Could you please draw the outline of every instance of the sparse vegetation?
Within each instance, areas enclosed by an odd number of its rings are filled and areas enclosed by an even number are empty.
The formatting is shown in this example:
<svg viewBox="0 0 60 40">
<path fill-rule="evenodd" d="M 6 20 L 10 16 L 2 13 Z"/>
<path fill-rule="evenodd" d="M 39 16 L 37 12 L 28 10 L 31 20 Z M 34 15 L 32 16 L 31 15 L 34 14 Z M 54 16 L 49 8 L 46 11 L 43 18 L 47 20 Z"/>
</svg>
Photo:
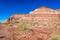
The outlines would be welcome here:
<svg viewBox="0 0 60 40">
<path fill-rule="evenodd" d="M 5 22 L 3 22 L 3 24 L 0 23 L 0 40 L 60 40 L 60 14 L 55 14 L 56 11 L 57 13 L 60 12 L 60 9 L 57 10 L 53 10 L 54 9 L 46 8 L 46 7 L 42 7 L 28 13 L 28 14 L 20 14 L 18 13 L 16 14 L 16 13 L 13 13 L 13 16 L 10 17 L 9 19 L 7 19 Z M 50 12 L 49 14 L 48 12 Z M 40 13 L 42 13 L 40 14 Z M 30 3 L 30 2 L 29 2 Z M 23 4 L 24 4 L 24 3 Z M 57 35 L 56 35 L 57 34 Z M 5 37 L 4 37 L 5 36 Z M 4 37 L 4 38 L 3 37 Z"/>
<path fill-rule="evenodd" d="M 14 30 L 14 33 L 19 33 L 21 31 L 19 30 Z"/>
<path fill-rule="evenodd" d="M 60 36 L 59 35 L 55 35 L 52 39 L 53 40 L 60 40 Z"/>
<path fill-rule="evenodd" d="M 59 27 L 60 23 L 59 22 L 55 23 L 57 22 L 51 21 L 53 22 L 49 21 L 42 24 L 45 26 L 49 26 L 47 27 L 53 26 L 57 26 L 58 25 Z"/>
<path fill-rule="evenodd" d="M 27 28 L 27 27 L 26 23 L 23 23 L 19 26 L 24 30 L 28 29 Z"/>
<path fill-rule="evenodd" d="M 13 24 L 10 24 L 10 27 L 13 27 Z"/>
<path fill-rule="evenodd" d="M 38 22 L 31 22 L 29 23 L 33 26 L 36 24 L 38 24 Z"/>
<path fill-rule="evenodd" d="M 20 23 L 20 27 L 24 30 L 29 29 L 26 27 L 33 26 L 36 24 L 38 23 L 36 22 L 26 22 L 24 23 Z"/>
</svg>

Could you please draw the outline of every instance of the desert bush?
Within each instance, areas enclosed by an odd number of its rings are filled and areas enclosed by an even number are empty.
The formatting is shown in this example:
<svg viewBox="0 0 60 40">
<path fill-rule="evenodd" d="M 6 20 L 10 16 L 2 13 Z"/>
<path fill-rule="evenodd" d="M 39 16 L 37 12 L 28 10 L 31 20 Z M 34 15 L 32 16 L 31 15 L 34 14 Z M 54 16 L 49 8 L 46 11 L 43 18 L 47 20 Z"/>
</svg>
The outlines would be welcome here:
<svg viewBox="0 0 60 40">
<path fill-rule="evenodd" d="M 60 36 L 58 35 L 54 35 L 56 36 L 53 36 L 52 40 L 60 40 Z"/>
<path fill-rule="evenodd" d="M 37 22 L 30 22 L 30 25 L 33 26 L 39 23 Z"/>
<path fill-rule="evenodd" d="M 20 28 L 22 28 L 24 30 L 28 29 L 27 28 L 27 27 L 26 23 L 22 23 L 20 26 Z"/>
<path fill-rule="evenodd" d="M 35 26 L 33 25 L 37 24 L 37 22 L 27 22 L 23 23 L 20 23 L 20 26 L 19 27 L 23 29 L 24 30 L 30 29 L 27 27 L 31 26 Z"/>
<path fill-rule="evenodd" d="M 13 24 L 10 24 L 10 27 L 13 27 Z"/>
<path fill-rule="evenodd" d="M 43 25 L 46 26 L 50 27 L 51 26 L 60 26 L 60 23 L 58 22 L 51 21 L 53 22 L 49 21 L 46 21 L 48 22 L 44 22 Z"/>
</svg>

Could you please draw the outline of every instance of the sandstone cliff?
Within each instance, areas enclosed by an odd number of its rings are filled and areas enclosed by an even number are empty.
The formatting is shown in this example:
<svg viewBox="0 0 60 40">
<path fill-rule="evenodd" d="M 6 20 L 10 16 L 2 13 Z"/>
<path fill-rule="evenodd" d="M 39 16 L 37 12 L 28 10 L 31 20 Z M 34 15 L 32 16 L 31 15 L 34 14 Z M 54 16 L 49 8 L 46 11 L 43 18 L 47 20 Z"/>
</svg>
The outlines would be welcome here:
<svg viewBox="0 0 60 40">
<path fill-rule="evenodd" d="M 51 17 L 51 19 L 58 20 L 59 16 L 60 18 L 59 12 L 60 14 L 60 9 L 56 10 L 54 10 L 50 8 L 44 7 L 45 6 L 38 8 L 33 11 L 32 11 L 28 14 L 17 14 L 11 15 L 13 16 L 9 18 L 6 22 L 12 23 L 13 22 L 20 22 L 24 21 L 22 22 L 27 21 L 32 21 L 37 20 L 38 22 L 38 19 L 42 19 L 43 20 L 45 17 L 50 20 L 49 17 Z M 52 18 L 55 16 L 57 19 Z M 43 17 L 44 18 L 42 18 L 42 17 Z"/>
<path fill-rule="evenodd" d="M 11 27 L 11 29 L 13 32 L 12 31 L 13 35 L 13 40 L 60 40 L 60 16 L 59 11 L 60 13 L 60 9 L 56 10 L 54 10 L 50 8 L 45 7 L 41 7 L 41 8 L 36 9 L 33 11 L 32 11 L 28 14 L 15 14 L 7 20 L 6 21 L 6 22 L 2 24 L 7 25 L 10 27 Z M 6 23 L 8 24 L 5 24 Z"/>
</svg>

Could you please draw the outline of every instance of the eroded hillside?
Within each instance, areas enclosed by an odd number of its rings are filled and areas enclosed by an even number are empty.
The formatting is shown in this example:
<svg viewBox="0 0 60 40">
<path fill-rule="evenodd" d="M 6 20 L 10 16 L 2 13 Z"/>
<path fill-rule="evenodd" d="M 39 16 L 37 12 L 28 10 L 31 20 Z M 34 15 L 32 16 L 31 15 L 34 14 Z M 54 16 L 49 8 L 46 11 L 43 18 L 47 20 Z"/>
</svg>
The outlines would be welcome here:
<svg viewBox="0 0 60 40">
<path fill-rule="evenodd" d="M 10 18 L 8 20 L 6 20 L 6 22 L 4 22 L 1 25 L 4 25 L 3 27 L 4 27 L 5 30 L 1 29 L 2 31 L 3 32 L 7 34 L 6 36 L 3 35 L 3 36 L 0 36 L 0 40 L 60 40 L 60 14 L 59 13 L 60 11 L 59 10 L 54 10 L 49 8 L 46 8 L 46 7 L 42 7 L 35 10 L 35 11 L 30 12 L 30 14 L 15 14 Z M 5 32 L 5 30 L 8 30 Z M 2 34 L 1 31 L 0 32 Z M 11 36 L 9 36 L 10 34 Z M 9 33 L 9 34 L 6 33 Z M 2 27 L 2 26 L 1 26 Z M 8 35 L 8 36 L 7 35 Z"/>
</svg>

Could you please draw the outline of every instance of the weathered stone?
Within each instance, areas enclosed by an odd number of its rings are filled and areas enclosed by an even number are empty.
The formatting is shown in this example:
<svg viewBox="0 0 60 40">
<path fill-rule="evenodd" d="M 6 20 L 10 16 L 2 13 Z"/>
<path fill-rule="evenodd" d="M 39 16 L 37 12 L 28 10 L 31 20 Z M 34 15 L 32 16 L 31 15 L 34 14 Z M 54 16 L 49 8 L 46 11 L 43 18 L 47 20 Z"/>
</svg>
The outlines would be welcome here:
<svg viewBox="0 0 60 40">
<path fill-rule="evenodd" d="M 7 20 L 5 22 L 9 24 L 13 24 L 13 26 L 10 30 L 9 27 L 11 25 L 7 26 L 1 26 L 0 29 L 0 40 L 52 40 L 53 35 L 56 34 L 60 35 L 60 14 L 57 12 L 60 12 L 60 10 L 55 10 L 48 8 L 44 7 L 40 7 L 42 8 L 39 8 L 33 11 L 28 14 L 15 14 Z M 25 30 L 22 30 L 21 26 L 20 25 L 21 23 L 28 23 L 29 22 L 39 22 L 35 24 L 37 25 L 34 24 L 36 23 L 31 23 L 34 25 L 28 26 L 29 27 Z M 25 24 L 23 28 L 27 26 Z M 28 31 L 27 32 L 27 30 L 28 30 Z M 12 34 L 13 34 L 13 35 L 12 36 Z M 19 24 L 19 25 L 18 25 L 18 24 Z"/>
<path fill-rule="evenodd" d="M 2 26 L 1 24 L 0 29 L 1 27 L 0 32 L 0 40 L 13 40 L 13 33 L 12 33 L 10 29 L 9 31 L 9 26 Z"/>
</svg>

